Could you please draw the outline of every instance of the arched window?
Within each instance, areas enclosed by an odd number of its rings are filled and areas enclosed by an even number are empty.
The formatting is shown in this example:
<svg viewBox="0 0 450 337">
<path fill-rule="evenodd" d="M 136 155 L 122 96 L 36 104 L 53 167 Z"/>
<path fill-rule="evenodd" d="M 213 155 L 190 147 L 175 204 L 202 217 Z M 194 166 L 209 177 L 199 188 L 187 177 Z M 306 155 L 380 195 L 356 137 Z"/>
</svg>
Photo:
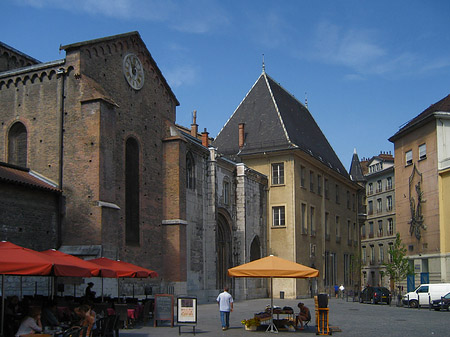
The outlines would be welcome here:
<svg viewBox="0 0 450 337">
<path fill-rule="evenodd" d="M 260 241 L 258 235 L 257 237 L 256 235 L 251 244 L 250 251 L 250 261 L 253 261 L 261 258 L 261 252 Z"/>
<path fill-rule="evenodd" d="M 186 187 L 189 189 L 195 189 L 195 163 L 192 155 L 189 151 L 186 156 Z"/>
<path fill-rule="evenodd" d="M 229 178 L 227 177 L 225 177 L 223 181 L 223 187 L 222 191 L 223 197 L 223 204 L 226 205 L 230 205 L 230 194 L 231 194 Z"/>
<path fill-rule="evenodd" d="M 136 139 L 130 138 L 126 140 L 125 177 L 125 193 L 126 225 L 126 244 L 135 245 L 139 245 L 140 229 L 139 223 L 140 219 L 140 181 L 139 158 L 139 145 Z"/>
<path fill-rule="evenodd" d="M 27 165 L 27 131 L 24 125 L 20 122 L 15 122 L 17 123 L 13 124 L 9 131 L 8 138 L 8 163 L 24 167 L 28 166 Z"/>
</svg>

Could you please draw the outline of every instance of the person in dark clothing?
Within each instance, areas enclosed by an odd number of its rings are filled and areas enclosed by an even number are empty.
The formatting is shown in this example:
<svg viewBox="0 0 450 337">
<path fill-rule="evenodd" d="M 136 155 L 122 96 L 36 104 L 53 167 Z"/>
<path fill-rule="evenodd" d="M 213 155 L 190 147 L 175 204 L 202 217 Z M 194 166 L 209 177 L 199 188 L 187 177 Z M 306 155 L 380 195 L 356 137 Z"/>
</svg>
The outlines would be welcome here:
<svg viewBox="0 0 450 337">
<path fill-rule="evenodd" d="M 95 297 L 96 292 L 94 291 L 92 291 L 92 289 L 94 285 L 92 282 L 89 282 L 85 292 L 86 299 L 89 301 L 93 301 Z"/>
</svg>

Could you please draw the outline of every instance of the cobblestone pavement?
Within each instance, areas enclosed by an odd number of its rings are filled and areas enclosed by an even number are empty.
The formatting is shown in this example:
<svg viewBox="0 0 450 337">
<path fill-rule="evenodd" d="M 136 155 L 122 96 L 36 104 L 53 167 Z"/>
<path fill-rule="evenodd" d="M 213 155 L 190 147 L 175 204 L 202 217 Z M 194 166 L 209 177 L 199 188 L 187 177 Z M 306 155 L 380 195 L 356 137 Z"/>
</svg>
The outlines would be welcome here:
<svg viewBox="0 0 450 337">
<path fill-rule="evenodd" d="M 383 304 L 372 305 L 332 298 L 329 302 L 329 326 L 338 327 L 340 331 L 334 331 L 333 336 L 361 336 L 368 337 L 377 336 L 420 337 L 424 336 L 443 337 L 450 336 L 450 312 L 429 310 L 425 308 L 419 309 L 406 308 Z M 262 311 L 270 303 L 270 299 L 259 299 L 254 300 L 240 301 L 235 302 L 235 308 L 230 317 L 230 329 L 226 331 L 221 330 L 219 313 L 217 304 L 203 304 L 198 306 L 198 321 L 195 334 L 201 337 L 206 336 L 268 336 L 262 328 L 256 332 L 246 331 L 240 321 L 253 317 L 254 313 Z M 169 325 L 154 328 L 152 321 L 144 325 L 137 325 L 134 329 L 120 330 L 120 337 L 177 336 L 179 328 L 175 325 L 172 329 Z M 293 332 L 281 331 L 277 335 L 303 335 L 312 336 L 316 334 L 316 329 L 314 321 L 314 299 L 291 300 L 287 299 L 282 300 L 276 299 L 273 304 L 280 307 L 289 306 L 297 310 L 297 304 L 300 300 L 311 309 L 313 318 L 306 329 Z M 192 328 L 183 326 L 181 330 L 181 336 L 193 336 Z"/>
</svg>

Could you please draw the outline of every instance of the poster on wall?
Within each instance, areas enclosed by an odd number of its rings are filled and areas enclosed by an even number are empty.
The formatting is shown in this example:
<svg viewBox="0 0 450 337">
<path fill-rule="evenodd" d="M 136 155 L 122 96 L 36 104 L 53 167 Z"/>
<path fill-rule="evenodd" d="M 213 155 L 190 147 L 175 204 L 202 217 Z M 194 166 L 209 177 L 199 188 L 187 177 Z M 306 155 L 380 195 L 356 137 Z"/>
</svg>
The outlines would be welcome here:
<svg viewBox="0 0 450 337">
<path fill-rule="evenodd" d="M 185 297 L 177 297 L 177 323 L 190 324 L 197 324 L 197 297 L 189 297 L 183 296 Z"/>
</svg>

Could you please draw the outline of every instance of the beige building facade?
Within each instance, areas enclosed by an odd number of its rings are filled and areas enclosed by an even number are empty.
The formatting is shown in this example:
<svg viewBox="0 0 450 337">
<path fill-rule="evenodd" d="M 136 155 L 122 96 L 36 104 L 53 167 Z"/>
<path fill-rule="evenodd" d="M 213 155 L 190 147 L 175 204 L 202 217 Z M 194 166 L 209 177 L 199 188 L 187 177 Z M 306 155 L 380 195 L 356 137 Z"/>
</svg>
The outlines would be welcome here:
<svg viewBox="0 0 450 337">
<path fill-rule="evenodd" d="M 267 218 L 268 222 L 268 253 L 292 261 L 318 269 L 320 273 L 320 278 L 310 280 L 282 279 L 274 279 L 274 297 L 283 296 L 294 298 L 332 290 L 335 284 L 342 284 L 351 288 L 359 282 L 359 271 L 352 270 L 352 260 L 359 250 L 359 228 L 357 220 L 357 192 L 359 188 L 351 179 L 305 106 L 301 103 L 263 72 L 213 143 L 221 153 L 244 163 L 249 167 L 267 176 L 268 180 Z"/>
<path fill-rule="evenodd" d="M 406 245 L 408 258 L 414 269 L 414 276 L 408 277 L 407 285 L 408 291 L 421 283 L 450 282 L 450 219 L 447 205 L 450 199 L 449 187 L 450 153 L 447 142 L 450 137 L 450 97 L 447 96 L 424 111 L 413 119 L 389 139 L 395 145 L 395 165 L 397 229 L 401 236 L 402 242 Z"/>
</svg>

